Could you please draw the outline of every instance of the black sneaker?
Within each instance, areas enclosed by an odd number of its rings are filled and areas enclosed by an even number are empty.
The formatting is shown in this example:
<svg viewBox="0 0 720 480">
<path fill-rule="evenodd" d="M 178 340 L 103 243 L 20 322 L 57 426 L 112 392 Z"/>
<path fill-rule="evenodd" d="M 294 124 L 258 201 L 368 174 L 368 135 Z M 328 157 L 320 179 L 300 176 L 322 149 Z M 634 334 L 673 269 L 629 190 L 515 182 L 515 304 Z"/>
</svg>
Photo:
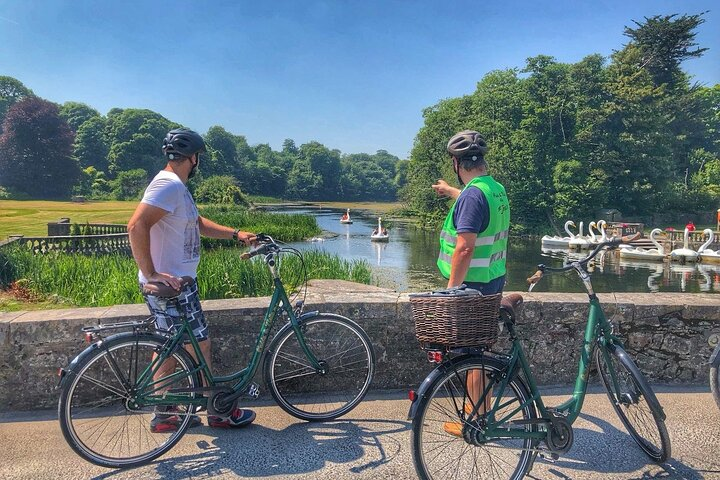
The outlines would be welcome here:
<svg viewBox="0 0 720 480">
<path fill-rule="evenodd" d="M 156 433 L 164 433 L 176 431 L 183 422 L 183 415 L 179 415 L 178 407 L 167 407 L 163 412 L 159 407 L 156 411 L 153 418 L 150 423 L 151 427 L 151 432 Z M 189 424 L 189 428 L 196 427 L 202 425 L 200 418 L 196 415 L 192 415 Z"/>
</svg>

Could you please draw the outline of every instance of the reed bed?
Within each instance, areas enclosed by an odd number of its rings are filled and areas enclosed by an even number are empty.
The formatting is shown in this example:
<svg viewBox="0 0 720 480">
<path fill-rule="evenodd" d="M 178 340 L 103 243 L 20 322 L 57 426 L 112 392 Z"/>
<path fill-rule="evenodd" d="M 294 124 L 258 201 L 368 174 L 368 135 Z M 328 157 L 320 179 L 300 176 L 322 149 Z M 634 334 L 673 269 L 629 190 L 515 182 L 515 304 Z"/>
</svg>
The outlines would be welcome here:
<svg viewBox="0 0 720 480">
<path fill-rule="evenodd" d="M 246 210 L 235 207 L 219 205 L 203 207 L 200 211 L 201 215 L 219 224 L 230 226 L 255 233 L 265 233 L 278 240 L 286 242 L 301 241 L 320 234 L 321 231 L 314 216 L 302 214 L 295 214 L 273 213 L 255 210 Z M 216 246 L 227 245 L 227 242 L 209 239 L 203 239 L 203 246 Z"/>
<path fill-rule="evenodd" d="M 42 298 L 52 297 L 57 301 L 77 306 L 108 306 L 117 304 L 138 303 L 143 301 L 137 282 L 137 268 L 133 259 L 122 255 L 88 256 L 69 254 L 34 255 L 21 247 L 5 248 L 0 254 L 0 286 L 14 285 Z M 240 259 L 241 250 L 234 248 L 218 248 L 203 253 L 198 272 L 198 279 L 201 298 L 206 299 L 234 298 L 269 295 L 273 290 L 269 271 L 260 258 L 244 261 Z M 317 251 L 308 251 L 304 255 L 309 278 L 323 278 L 342 279 L 365 283 L 371 283 L 371 268 L 365 261 L 347 261 L 333 255 Z M 296 288 L 301 285 L 303 280 L 300 259 L 291 255 L 284 255 L 280 263 L 281 277 L 289 290 Z"/>
</svg>

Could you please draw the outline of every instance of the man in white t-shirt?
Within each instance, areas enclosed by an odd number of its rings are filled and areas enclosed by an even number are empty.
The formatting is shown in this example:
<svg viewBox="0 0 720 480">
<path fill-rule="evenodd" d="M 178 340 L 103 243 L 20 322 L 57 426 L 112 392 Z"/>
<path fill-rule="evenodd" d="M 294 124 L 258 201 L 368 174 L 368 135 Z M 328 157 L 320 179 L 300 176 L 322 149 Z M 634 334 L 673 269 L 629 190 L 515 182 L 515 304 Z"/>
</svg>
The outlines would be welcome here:
<svg viewBox="0 0 720 480">
<path fill-rule="evenodd" d="M 211 348 L 206 321 L 200 305 L 196 282 L 184 284 L 181 277 L 196 278 L 200 254 L 200 236 L 224 239 L 234 239 L 249 246 L 256 239 L 254 234 L 219 225 L 199 215 L 194 201 L 185 184 L 196 173 L 200 160 L 200 153 L 205 151 L 205 144 L 199 133 L 186 129 L 173 129 L 164 139 L 162 149 L 168 161 L 166 167 L 158 173 L 148 186 L 141 201 L 128 224 L 129 237 L 134 258 L 139 268 L 138 276 L 141 288 L 148 283 L 158 283 L 166 285 L 177 291 L 179 303 L 186 306 L 186 314 L 207 364 L 211 366 Z M 159 330 L 172 330 L 183 323 L 174 303 L 144 291 L 144 297 Z M 176 409 L 158 407 L 151 423 L 151 431 L 158 433 L 176 430 L 182 422 L 181 414 Z M 255 413 L 250 410 L 237 408 L 226 418 L 208 416 L 208 424 L 215 427 L 235 427 L 249 424 L 255 419 Z M 157 381 L 175 370 L 175 361 L 167 360 L 155 375 Z M 194 416 L 190 426 L 200 425 L 199 418 Z"/>
</svg>

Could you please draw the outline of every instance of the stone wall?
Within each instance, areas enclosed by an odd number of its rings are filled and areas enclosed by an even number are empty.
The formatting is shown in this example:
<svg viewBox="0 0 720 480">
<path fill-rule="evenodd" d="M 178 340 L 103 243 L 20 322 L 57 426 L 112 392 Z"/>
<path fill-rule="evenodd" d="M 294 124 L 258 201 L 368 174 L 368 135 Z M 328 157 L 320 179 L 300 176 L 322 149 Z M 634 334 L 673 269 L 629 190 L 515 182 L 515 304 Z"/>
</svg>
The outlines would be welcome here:
<svg viewBox="0 0 720 480">
<path fill-rule="evenodd" d="M 620 335 L 644 372 L 655 382 L 708 384 L 708 359 L 720 335 L 720 295 L 698 294 L 617 294 L 600 296 L 608 315 L 616 323 Z M 85 325 L 146 318 L 148 312 L 143 304 L 108 307 L 28 312 L 0 313 L 0 411 L 54 407 L 57 400 L 57 372 L 86 346 L 80 330 Z M 377 357 L 377 370 L 373 385 L 375 389 L 415 388 L 432 368 L 415 340 L 408 295 L 346 281 L 311 281 L 306 311 L 317 310 L 342 314 L 355 320 L 364 328 L 372 340 Z M 568 384 L 574 382 L 587 312 L 587 298 L 585 294 L 525 293 L 525 305 L 519 310 L 518 329 L 539 384 Z M 213 345 L 214 371 L 223 374 L 244 366 L 255 340 L 269 298 L 252 298 L 233 300 L 211 300 L 203 303 L 209 321 Z M 261 386 L 261 393 L 266 390 L 259 371 L 256 379 Z"/>
</svg>

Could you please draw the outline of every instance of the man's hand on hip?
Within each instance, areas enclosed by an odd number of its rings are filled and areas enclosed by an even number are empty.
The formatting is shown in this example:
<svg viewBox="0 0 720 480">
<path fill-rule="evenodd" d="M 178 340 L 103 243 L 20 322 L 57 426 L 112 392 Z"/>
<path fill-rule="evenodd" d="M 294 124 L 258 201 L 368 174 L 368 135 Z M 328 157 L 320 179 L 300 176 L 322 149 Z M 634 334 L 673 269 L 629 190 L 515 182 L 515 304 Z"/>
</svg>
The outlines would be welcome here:
<svg viewBox="0 0 720 480">
<path fill-rule="evenodd" d="M 147 277 L 147 282 L 161 283 L 169 286 L 178 291 L 181 289 L 182 283 L 182 279 L 166 273 L 156 272 Z"/>
</svg>

